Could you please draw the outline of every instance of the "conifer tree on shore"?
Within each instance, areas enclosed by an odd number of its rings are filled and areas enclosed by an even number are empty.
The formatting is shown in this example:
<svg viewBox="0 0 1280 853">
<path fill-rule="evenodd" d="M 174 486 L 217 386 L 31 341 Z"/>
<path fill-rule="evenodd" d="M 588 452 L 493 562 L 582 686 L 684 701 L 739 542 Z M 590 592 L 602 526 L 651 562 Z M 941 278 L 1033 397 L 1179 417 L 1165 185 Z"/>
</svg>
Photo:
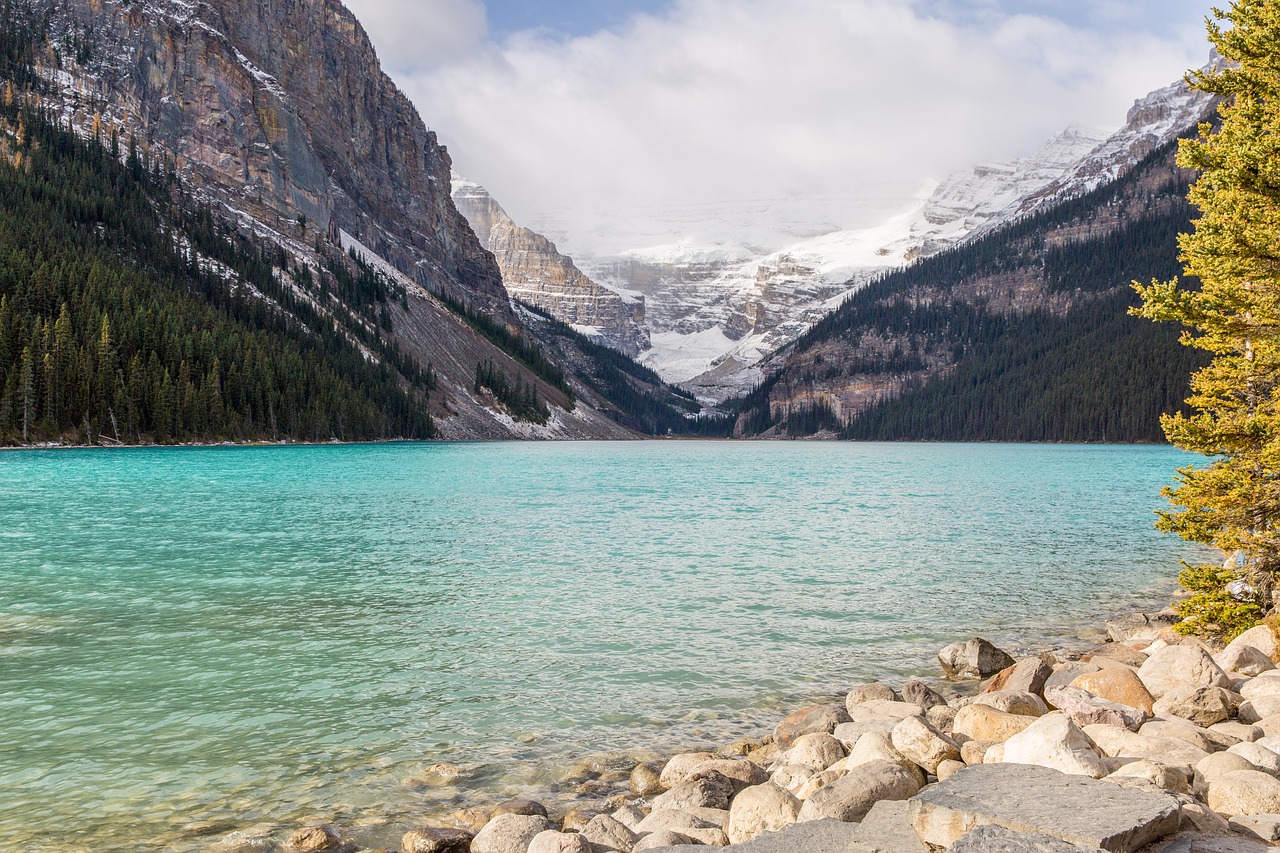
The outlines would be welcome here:
<svg viewBox="0 0 1280 853">
<path fill-rule="evenodd" d="M 1161 422 L 1171 443 L 1213 457 L 1209 465 L 1181 468 L 1175 486 L 1164 490 L 1174 508 L 1160 513 L 1159 529 L 1229 552 L 1242 552 L 1245 559 L 1186 567 L 1180 580 L 1192 595 L 1178 604 L 1183 631 L 1228 639 L 1253 624 L 1270 605 L 1274 575 L 1280 568 L 1280 4 L 1272 0 L 1237 0 L 1227 10 L 1215 9 L 1208 23 L 1209 40 L 1227 62 L 1224 68 L 1188 75 L 1190 86 L 1222 97 L 1219 126 L 1202 124 L 1199 138 L 1182 142 L 1178 163 L 1201 173 L 1187 197 L 1201 211 L 1193 232 L 1180 239 L 1181 257 L 1189 282 L 1176 280 L 1134 285 L 1145 302 L 1135 313 L 1153 320 L 1183 323 L 1183 342 L 1211 353 L 1212 362 L 1192 376 L 1191 413 L 1165 416 Z"/>
</svg>

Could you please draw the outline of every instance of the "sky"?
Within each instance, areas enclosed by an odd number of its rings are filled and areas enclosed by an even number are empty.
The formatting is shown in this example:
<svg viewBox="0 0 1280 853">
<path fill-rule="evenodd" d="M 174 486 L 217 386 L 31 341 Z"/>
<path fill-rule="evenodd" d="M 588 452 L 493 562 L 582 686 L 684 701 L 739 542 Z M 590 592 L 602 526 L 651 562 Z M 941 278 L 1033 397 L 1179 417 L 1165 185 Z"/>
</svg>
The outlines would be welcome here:
<svg viewBox="0 0 1280 853">
<path fill-rule="evenodd" d="M 545 232 L 571 251 L 603 255 L 687 237 L 705 242 L 731 242 L 739 230 L 757 242 L 875 223 L 953 171 L 1027 155 L 1067 125 L 1118 128 L 1135 99 L 1171 82 L 1209 57 L 1203 26 L 1209 3 L 1181 0 L 570 0 L 346 0 L 370 33 L 384 66 L 450 151 L 457 172 L 487 187 L 517 221 Z"/>
</svg>

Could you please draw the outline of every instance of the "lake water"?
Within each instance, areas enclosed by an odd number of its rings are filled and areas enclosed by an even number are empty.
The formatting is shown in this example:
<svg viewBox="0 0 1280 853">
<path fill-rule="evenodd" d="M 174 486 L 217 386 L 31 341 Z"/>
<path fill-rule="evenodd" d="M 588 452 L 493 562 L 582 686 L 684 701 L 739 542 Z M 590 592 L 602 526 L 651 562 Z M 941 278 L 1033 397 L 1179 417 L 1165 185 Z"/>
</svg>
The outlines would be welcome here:
<svg viewBox="0 0 1280 853">
<path fill-rule="evenodd" d="M 354 828 L 362 843 L 395 844 L 401 832 L 460 805 L 528 792 L 573 797 L 564 769 L 585 756 L 678 749 L 765 731 L 782 712 L 870 677 L 937 673 L 936 649 L 979 633 L 1007 647 L 1061 636 L 1129 604 L 1166 602 L 1186 546 L 1151 529 L 1160 489 L 1190 457 L 1166 447 L 648 442 L 572 444 L 401 444 L 366 446 L 0 452 L 0 839 L 12 850 L 204 849 L 211 838 L 187 838 L 201 820 L 226 829 L 324 819 Z M 461 765 L 467 774 L 447 785 L 414 782 L 439 761 Z"/>
</svg>

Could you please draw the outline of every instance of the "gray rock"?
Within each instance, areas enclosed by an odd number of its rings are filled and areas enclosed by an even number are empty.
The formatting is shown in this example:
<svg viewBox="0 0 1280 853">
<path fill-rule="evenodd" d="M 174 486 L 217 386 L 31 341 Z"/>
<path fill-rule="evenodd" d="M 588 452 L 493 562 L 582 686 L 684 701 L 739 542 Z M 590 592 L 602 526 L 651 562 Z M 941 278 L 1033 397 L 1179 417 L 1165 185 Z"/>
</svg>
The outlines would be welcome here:
<svg viewBox="0 0 1280 853">
<path fill-rule="evenodd" d="M 1133 708 L 1103 699 L 1078 688 L 1067 687 L 1059 688 L 1046 688 L 1045 698 L 1048 703 L 1063 713 L 1080 727 L 1097 724 L 1119 726 L 1136 732 L 1149 719 L 1147 714 L 1143 709 Z"/>
<path fill-rule="evenodd" d="M 846 776 L 813 792 L 803 804 L 798 817 L 800 822 L 825 818 L 833 818 L 844 821 L 860 821 L 877 802 L 884 800 L 906 800 L 920 790 L 918 778 L 900 765 L 880 760 L 853 768 Z"/>
<path fill-rule="evenodd" d="M 598 850 L 615 850 L 621 853 L 628 853 L 639 839 L 638 835 L 619 821 L 607 815 L 599 815 L 591 820 L 583 829 L 581 834 Z"/>
<path fill-rule="evenodd" d="M 548 818 L 538 815 L 503 814 L 491 819 L 476 835 L 470 846 L 470 853 L 525 853 L 535 837 L 550 828 Z"/>
<path fill-rule="evenodd" d="M 949 853 L 1085 853 L 1101 853 L 1101 848 L 1084 848 L 1046 834 L 1017 832 L 1002 826 L 988 824 L 978 827 L 965 835 L 950 848 Z"/>
<path fill-rule="evenodd" d="M 1253 646 L 1246 645 L 1229 646 L 1222 652 L 1213 656 L 1215 661 L 1224 671 L 1251 677 L 1276 669 L 1275 665 L 1267 655 Z"/>
<path fill-rule="evenodd" d="M 851 853 L 929 853 L 929 849 L 921 842 L 911 823 L 906 801 L 881 801 L 874 806 L 859 825 L 847 849 Z"/>
<path fill-rule="evenodd" d="M 823 819 L 789 826 L 775 832 L 765 834 L 746 842 L 733 845 L 723 849 L 737 853 L 844 853 L 857 830 L 857 825 L 830 819 Z M 691 853 L 688 847 L 664 847 L 646 848 L 649 853 Z"/>
<path fill-rule="evenodd" d="M 1179 685 L 1166 692 L 1154 705 L 1154 714 L 1159 717 L 1175 717 L 1188 720 L 1203 728 L 1228 720 L 1232 715 L 1238 705 L 1238 696 L 1223 688 L 1217 687 L 1199 687 L 1191 685 Z"/>
<path fill-rule="evenodd" d="M 1136 668 L 1141 666 L 1146 660 L 1148 655 L 1126 644 L 1113 642 L 1102 645 L 1090 651 L 1089 656 L 1090 661 L 1101 657 L 1113 661 L 1117 661 Z"/>
<path fill-rule="evenodd" d="M 1123 644 L 1134 643 L 1148 643 L 1158 639 L 1160 632 L 1174 623 L 1176 616 L 1171 619 L 1166 614 L 1157 614 L 1151 615 L 1136 613 L 1122 616 L 1106 621 L 1104 625 L 1111 640 L 1115 643 Z"/>
<path fill-rule="evenodd" d="M 896 721 L 911 716 L 923 717 L 925 712 L 923 708 L 913 703 L 903 702 L 894 702 L 879 700 L 871 700 L 855 706 L 849 712 L 852 722 L 863 722 L 877 720 L 891 720 Z"/>
<path fill-rule="evenodd" d="M 1230 819 L 1228 827 L 1237 832 L 1254 836 L 1267 843 L 1280 841 L 1280 815 L 1272 814 L 1265 815 L 1239 815 Z"/>
<path fill-rule="evenodd" d="M 1046 834 L 1085 848 L 1099 848 L 1117 853 L 1134 850 L 1179 830 L 1180 822 L 1180 803 L 1170 795 L 1121 787 L 1041 767 L 1004 764 L 996 766 L 981 765 L 968 767 L 948 780 L 929 787 L 910 800 L 909 807 L 913 825 L 923 842 L 938 847 L 949 847 L 978 824 L 994 824 L 1026 832 Z"/>
<path fill-rule="evenodd" d="M 736 791 L 732 782 L 726 777 L 716 771 L 710 771 L 697 778 L 682 782 L 654 799 L 653 804 L 654 809 L 688 810 L 693 808 L 728 809 L 730 800 Z"/>
<path fill-rule="evenodd" d="M 896 701 L 899 697 L 892 689 L 886 685 L 875 682 L 856 685 L 847 693 L 845 702 L 848 709 L 867 701 L 877 700 L 886 701 Z"/>
<path fill-rule="evenodd" d="M 958 642 L 939 651 L 938 658 L 947 676 L 954 678 L 986 678 L 1016 664 L 1012 657 L 983 638 L 974 638 L 966 643 Z"/>
<path fill-rule="evenodd" d="M 532 815 L 548 816 L 548 812 L 544 805 L 536 801 L 525 799 L 512 799 L 495 806 L 490 815 L 495 817 L 505 814 Z"/>
<path fill-rule="evenodd" d="M 903 700 L 920 706 L 927 711 L 936 706 L 944 706 L 948 704 L 944 696 L 919 679 L 910 679 L 902 686 L 901 693 Z"/>
<path fill-rule="evenodd" d="M 403 835 L 401 845 L 404 853 L 468 853 L 473 836 L 469 831 L 451 828 L 425 828 L 412 830 Z"/>
</svg>

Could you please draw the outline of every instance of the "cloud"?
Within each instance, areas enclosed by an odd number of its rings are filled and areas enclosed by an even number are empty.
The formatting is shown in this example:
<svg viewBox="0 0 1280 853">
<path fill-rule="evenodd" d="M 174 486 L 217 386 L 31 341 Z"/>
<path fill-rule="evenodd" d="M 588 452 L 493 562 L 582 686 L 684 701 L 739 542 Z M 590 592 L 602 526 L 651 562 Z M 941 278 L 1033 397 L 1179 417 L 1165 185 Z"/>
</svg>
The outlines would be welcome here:
<svg viewBox="0 0 1280 853">
<path fill-rule="evenodd" d="M 477 45 L 447 62 L 417 67 L 389 61 L 394 74 L 450 149 L 459 171 L 487 186 L 516 219 L 548 231 L 575 251 L 608 252 L 683 231 L 710 237 L 730 214 L 798 233 L 861 224 L 897 204 L 926 181 L 977 163 L 1025 155 L 1068 124 L 1118 126 L 1132 100 L 1171 81 L 1207 56 L 1196 13 L 1183 26 L 1155 34 L 1144 24 L 1093 26 L 1085 5 L 1076 20 L 1037 13 L 1035 1 L 1018 8 L 998 0 L 943 4 L 894 0 L 683 0 L 662 16 L 640 15 L 621 28 L 570 39 L 538 31 L 513 35 L 500 44 Z"/>
<path fill-rule="evenodd" d="M 454 62 L 465 60 L 481 48 L 488 32 L 485 8 L 481 0 L 345 0 L 346 4 L 356 15 L 371 37 L 384 65 L 395 74 L 415 74 Z"/>
</svg>

